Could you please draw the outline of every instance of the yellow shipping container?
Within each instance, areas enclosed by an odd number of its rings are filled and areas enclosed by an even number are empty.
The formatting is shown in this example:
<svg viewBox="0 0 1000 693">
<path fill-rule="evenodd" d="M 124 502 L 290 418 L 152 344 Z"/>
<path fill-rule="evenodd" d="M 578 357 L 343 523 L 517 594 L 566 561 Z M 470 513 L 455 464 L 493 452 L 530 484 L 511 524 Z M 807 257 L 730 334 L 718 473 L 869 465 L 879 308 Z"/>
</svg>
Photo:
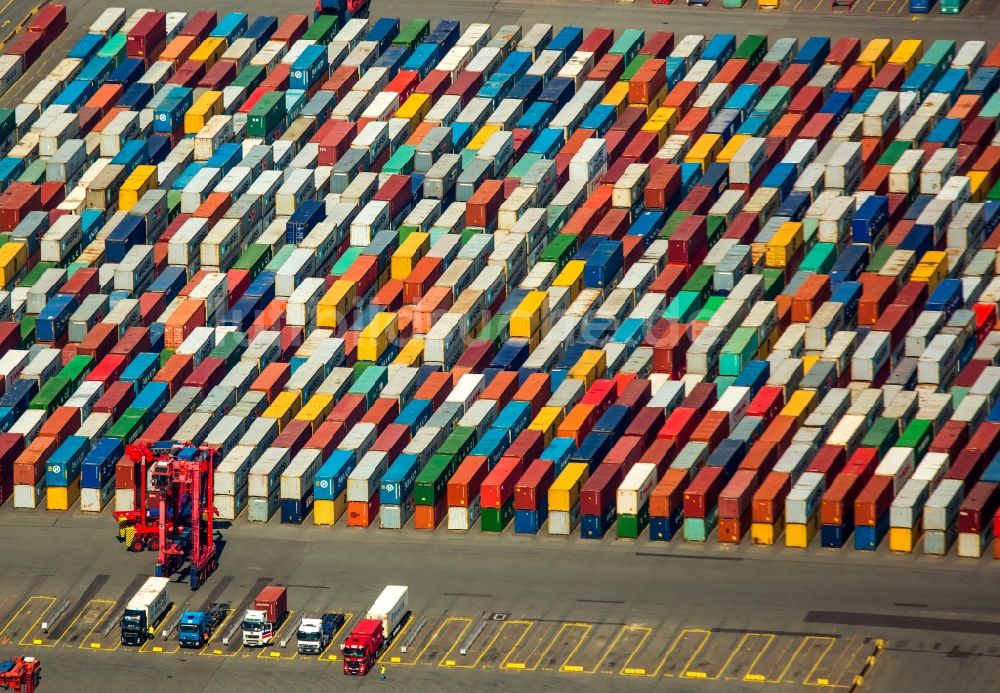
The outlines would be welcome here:
<svg viewBox="0 0 1000 693">
<path fill-rule="evenodd" d="M 582 260 L 570 260 L 564 267 L 553 281 L 553 286 L 568 288 L 570 301 L 574 300 L 583 287 L 583 275 L 586 263 Z"/>
<path fill-rule="evenodd" d="M 799 222 L 785 222 L 777 230 L 771 240 L 766 243 L 765 254 L 765 266 L 776 268 L 785 268 L 803 244 L 803 224 Z"/>
<path fill-rule="evenodd" d="M 202 93 L 194 102 L 190 109 L 184 115 L 184 130 L 186 135 L 196 135 L 214 115 L 223 115 L 223 93 L 219 91 L 209 90 Z"/>
<path fill-rule="evenodd" d="M 625 107 L 628 105 L 629 82 L 618 82 L 610 89 L 601 101 L 602 105 L 611 105 L 615 107 L 617 116 L 620 116 Z"/>
<path fill-rule="evenodd" d="M 423 356 L 424 340 L 421 338 L 411 338 L 401 350 L 393 362 L 394 364 L 415 367 L 419 367 L 423 362 Z"/>
<path fill-rule="evenodd" d="M 545 406 L 540 409 L 538 414 L 528 426 L 529 430 L 537 431 L 543 433 L 544 445 L 547 446 L 555 435 L 556 429 L 563 419 L 565 415 L 561 407 Z"/>
<path fill-rule="evenodd" d="M 817 403 L 817 391 L 813 390 L 796 390 L 780 412 L 784 416 L 792 416 L 796 417 L 800 425 L 804 424 L 810 413 L 814 410 Z"/>
<path fill-rule="evenodd" d="M 474 150 L 478 150 L 482 148 L 493 134 L 500 131 L 500 125 L 487 124 L 482 126 L 471 140 L 467 146 L 467 149 Z"/>
<path fill-rule="evenodd" d="M 295 416 L 294 419 L 309 422 L 313 432 L 324 419 L 333 407 L 334 403 L 332 395 L 318 393 L 313 395 L 309 400 Z"/>
<path fill-rule="evenodd" d="M 69 484 L 67 487 L 61 487 L 49 486 L 46 495 L 46 506 L 47 510 L 58 511 L 67 511 L 79 500 L 80 494 L 80 480 L 78 479 Z"/>
<path fill-rule="evenodd" d="M 784 530 L 784 516 L 774 523 L 751 523 L 751 542 L 756 545 L 765 545 L 769 546 L 775 544 L 777 539 Z"/>
<path fill-rule="evenodd" d="M 270 418 L 276 420 L 278 424 L 279 431 L 284 428 L 294 415 L 298 413 L 301 407 L 301 393 L 297 392 L 282 391 L 276 396 L 274 400 L 265 410 L 261 416 L 264 418 Z"/>
<path fill-rule="evenodd" d="M 426 255 L 430 248 L 430 234 L 421 232 L 412 232 L 399 246 L 392 256 L 390 267 L 390 275 L 391 279 L 405 280 L 409 275 L 418 261 Z"/>
<path fill-rule="evenodd" d="M 382 354 L 388 349 L 389 345 L 396 341 L 398 334 L 398 314 L 390 312 L 379 312 L 374 315 L 371 321 L 359 334 L 357 342 L 357 360 L 374 362 L 379 360 Z"/>
<path fill-rule="evenodd" d="M 606 351 L 599 349 L 590 349 L 585 351 L 575 365 L 569 370 L 568 377 L 580 380 L 589 388 L 594 381 L 604 376 L 607 367 L 606 360 Z"/>
<path fill-rule="evenodd" d="M 857 60 L 857 64 L 871 67 L 873 79 L 877 73 L 886 63 L 892 53 L 892 43 L 891 39 L 883 38 L 877 38 L 871 40 L 863 50 Z"/>
<path fill-rule="evenodd" d="M 707 166 L 713 163 L 716 157 L 721 151 L 723 146 L 723 142 L 720 135 L 707 133 L 700 136 L 693 144 L 691 148 L 685 156 L 684 162 L 689 163 L 696 163 L 700 165 L 703 172 L 707 169 Z"/>
<path fill-rule="evenodd" d="M 321 299 L 317 307 L 316 318 L 318 327 L 328 329 L 335 329 L 343 324 L 354 307 L 356 302 L 356 283 L 350 280 L 340 279 L 335 281 Z"/>
<path fill-rule="evenodd" d="M 191 54 L 189 59 L 193 61 L 205 63 L 206 70 L 212 67 L 221 57 L 227 48 L 227 43 L 225 39 L 221 38 L 209 37 L 202 42 Z"/>
<path fill-rule="evenodd" d="M 672 134 L 678 121 L 677 109 L 672 107 L 664 106 L 660 106 L 650 115 L 647 121 L 640 129 L 646 131 L 655 132 L 659 135 L 661 142 Z"/>
<path fill-rule="evenodd" d="M 344 491 L 334 500 L 315 500 L 313 507 L 314 524 L 324 526 L 334 526 L 346 510 L 346 491 Z"/>
<path fill-rule="evenodd" d="M 409 120 L 411 129 L 414 130 L 423 121 L 430 109 L 432 104 L 430 95 L 413 93 L 403 103 L 396 112 L 395 117 Z"/>
<path fill-rule="evenodd" d="M 905 553 L 912 553 L 915 547 L 916 542 L 919 537 L 919 531 L 911 528 L 890 527 L 889 532 L 889 547 L 891 551 Z"/>
<path fill-rule="evenodd" d="M 119 210 L 125 212 L 130 210 L 144 194 L 158 185 L 158 170 L 156 165 L 139 165 L 126 179 L 120 188 L 119 197 Z"/>
<path fill-rule="evenodd" d="M 817 511 L 807 524 L 800 524 L 790 523 L 786 525 L 785 530 L 786 546 L 790 548 L 807 548 L 815 536 L 818 530 L 819 514 Z"/>
<path fill-rule="evenodd" d="M 716 158 L 716 162 L 729 164 L 737 151 L 750 136 L 742 134 L 734 134 L 720 151 Z"/>
<path fill-rule="evenodd" d="M 908 75 L 914 68 L 923 54 L 923 41 L 918 39 L 907 39 L 902 41 L 888 59 L 888 63 L 893 64 L 903 65 L 905 74 Z"/>
<path fill-rule="evenodd" d="M 549 489 L 548 496 L 548 511 L 567 512 L 572 511 L 579 501 L 579 496 L 582 486 L 589 477 L 589 466 L 585 463 L 569 463 L 553 482 Z"/>
<path fill-rule="evenodd" d="M 989 190 L 988 184 L 989 180 L 989 173 L 982 171 L 970 171 L 967 175 L 970 181 L 970 196 L 972 202 L 983 202 L 986 194 Z"/>
<path fill-rule="evenodd" d="M 801 357 L 803 364 L 803 374 L 808 374 L 809 370 L 820 360 L 820 355 L 812 354 L 805 354 Z"/>
<path fill-rule="evenodd" d="M 517 338 L 529 339 L 539 331 L 547 320 L 549 311 L 548 300 L 548 292 L 535 290 L 528 293 L 511 315 L 509 323 L 510 335 Z"/>
<path fill-rule="evenodd" d="M 937 285 L 948 276 L 948 266 L 947 253 L 944 251 L 927 251 L 912 272 L 910 279 L 914 281 L 920 281 L 928 283 L 928 288 L 929 292 L 933 292 Z"/>
<path fill-rule="evenodd" d="M 667 89 L 665 85 L 657 95 L 656 95 L 646 104 L 634 104 L 637 105 L 641 105 L 645 106 L 647 120 L 659 109 L 666 97 L 667 93 Z"/>
<path fill-rule="evenodd" d="M 28 249 L 26 244 L 21 242 L 6 242 L 0 248 L 0 287 L 5 287 L 14 282 L 22 271 L 26 269 L 28 261 Z"/>
</svg>

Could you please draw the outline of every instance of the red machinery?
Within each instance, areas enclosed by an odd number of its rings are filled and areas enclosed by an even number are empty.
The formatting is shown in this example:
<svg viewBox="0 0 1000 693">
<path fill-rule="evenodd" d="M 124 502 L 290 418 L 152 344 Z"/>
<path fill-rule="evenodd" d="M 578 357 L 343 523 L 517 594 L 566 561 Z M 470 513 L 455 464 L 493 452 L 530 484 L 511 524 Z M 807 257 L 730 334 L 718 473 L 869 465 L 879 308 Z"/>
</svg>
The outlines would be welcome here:
<svg viewBox="0 0 1000 693">
<path fill-rule="evenodd" d="M 158 551 L 155 576 L 168 577 L 182 570 L 186 562 L 191 588 L 196 591 L 218 566 L 218 553 L 213 526 L 215 513 L 213 486 L 214 467 L 216 450 L 210 447 L 164 440 L 151 445 L 137 444 L 126 446 L 126 455 L 136 464 L 136 509 L 115 514 L 121 525 L 120 531 L 130 550 L 139 551 L 145 549 Z"/>
<path fill-rule="evenodd" d="M 0 689 L 13 691 L 15 693 L 34 693 L 41 679 L 41 663 L 37 658 L 31 657 L 19 656 L 9 660 L 0 660 Z"/>
</svg>

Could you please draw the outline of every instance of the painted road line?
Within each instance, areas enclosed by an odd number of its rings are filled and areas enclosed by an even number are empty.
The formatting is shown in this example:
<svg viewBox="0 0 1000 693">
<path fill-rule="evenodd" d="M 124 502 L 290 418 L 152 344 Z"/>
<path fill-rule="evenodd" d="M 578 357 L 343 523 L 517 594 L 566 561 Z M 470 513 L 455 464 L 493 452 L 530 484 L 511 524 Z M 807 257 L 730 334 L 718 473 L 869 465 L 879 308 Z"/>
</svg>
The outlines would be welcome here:
<svg viewBox="0 0 1000 693">
<path fill-rule="evenodd" d="M 473 669 L 478 667 L 480 663 L 493 646 L 502 633 L 507 622 L 498 623 L 491 621 L 487 621 L 485 626 L 489 627 L 491 623 L 497 626 L 492 636 L 480 634 L 479 641 L 487 643 L 477 656 L 475 644 L 470 648 L 470 652 L 465 655 L 461 654 L 460 650 L 462 642 L 460 637 L 445 656 L 444 661 L 454 662 L 448 666 L 463 669 Z"/>
<path fill-rule="evenodd" d="M 566 670 L 581 673 L 594 674 L 601 670 L 602 664 L 609 655 L 615 645 L 628 627 L 620 624 L 596 624 L 588 632 L 586 637 L 576 650 L 569 655 L 562 665 Z M 621 654 L 618 659 L 623 659 L 625 655 Z M 606 673 L 616 673 L 612 670 Z"/>
<path fill-rule="evenodd" d="M 647 671 L 644 667 L 636 666 L 636 661 L 637 655 L 642 651 L 653 634 L 653 629 L 648 627 L 631 626 L 629 630 L 633 631 L 640 630 L 644 631 L 641 639 L 639 643 L 632 651 L 621 667 L 618 674 L 628 676 L 648 676 Z"/>
<path fill-rule="evenodd" d="M 180 647 L 178 642 L 172 649 L 161 644 L 155 644 L 163 641 L 156 638 L 152 638 L 142 645 L 138 651 L 143 654 L 153 653 L 158 654 L 172 654 L 178 651 Z M 169 623 L 175 612 L 179 607 L 175 604 L 171 604 L 170 608 L 166 614 L 160 619 L 158 626 Z"/>
<path fill-rule="evenodd" d="M 790 680 L 788 677 L 789 672 L 799 659 L 800 654 L 806 649 L 808 644 L 813 641 L 818 639 L 814 636 L 804 636 L 801 640 L 791 656 L 788 660 L 784 668 L 776 678 L 777 682 L 784 682 Z M 822 640 L 827 640 L 827 638 L 822 638 Z"/>
<path fill-rule="evenodd" d="M 0 642 L 6 642 L 5 638 L 11 640 L 20 636 L 19 641 L 20 646 L 30 646 L 34 643 L 28 639 L 49 610 L 57 602 L 57 597 L 45 596 L 32 596 L 27 601 L 15 614 L 0 633 Z M 20 629 L 12 627 L 20 616 L 26 621 L 35 617 L 22 636 Z"/>
<path fill-rule="evenodd" d="M 698 662 L 693 669 L 691 665 L 695 665 L 695 660 L 712 638 L 712 633 L 710 632 L 705 634 L 701 642 L 688 659 L 680 673 L 679 676 L 683 678 L 704 679 L 709 679 L 708 673 L 702 669 L 702 662 Z"/>
<path fill-rule="evenodd" d="M 396 648 L 401 645 L 407 632 L 411 626 L 417 619 L 411 614 L 396 638 L 391 647 L 387 648 L 378 660 L 380 664 L 388 663 L 397 664 L 404 664 L 411 665 L 416 662 L 402 662 L 402 653 L 397 654 L 393 654 Z"/>
<path fill-rule="evenodd" d="M 691 662 L 708 640 L 713 631 L 702 629 L 683 629 L 663 657 L 659 665 L 654 672 L 654 676 L 658 676 L 662 668 L 664 676 L 670 677 L 677 676 L 686 671 Z"/>
<path fill-rule="evenodd" d="M 828 654 L 818 660 L 802 682 L 806 685 L 827 686 L 849 685 L 856 673 L 863 668 L 875 645 L 873 640 L 868 638 L 858 638 L 852 636 L 840 638 L 837 643 L 836 657 L 832 657 Z"/>
<path fill-rule="evenodd" d="M 551 651 L 558 645 L 565 644 L 572 648 L 570 655 L 576 650 L 591 628 L 590 624 L 561 623 L 554 637 L 549 640 L 533 670 L 541 666 L 543 671 L 553 671 L 557 668 L 554 666 L 558 653 L 554 657 L 547 659 Z M 567 629 L 576 635 L 563 636 Z"/>
</svg>

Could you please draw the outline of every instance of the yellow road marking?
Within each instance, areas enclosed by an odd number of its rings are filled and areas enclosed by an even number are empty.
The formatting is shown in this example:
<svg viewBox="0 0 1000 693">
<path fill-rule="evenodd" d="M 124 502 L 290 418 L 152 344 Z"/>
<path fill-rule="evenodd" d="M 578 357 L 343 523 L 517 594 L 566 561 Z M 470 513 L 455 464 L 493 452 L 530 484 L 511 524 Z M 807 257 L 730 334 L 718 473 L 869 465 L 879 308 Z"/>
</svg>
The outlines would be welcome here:
<svg viewBox="0 0 1000 693">
<path fill-rule="evenodd" d="M 620 675 L 626 675 L 645 676 L 647 671 L 643 668 L 635 668 L 629 667 L 632 661 L 645 645 L 646 641 L 651 637 L 654 629 L 643 626 L 628 626 L 627 630 L 639 630 L 643 631 L 643 635 L 639 643 L 633 650 L 622 666 L 619 672 Z M 624 628 L 613 645 L 617 645 L 618 641 L 624 633 Z M 610 654 L 612 648 L 609 647 L 608 654 Z M 605 654 L 605 658 L 609 655 Z"/>
<path fill-rule="evenodd" d="M 537 643 L 533 645 L 526 657 L 522 658 L 522 661 L 516 662 L 507 662 L 518 648 L 521 641 L 511 650 L 501 664 L 501 668 L 516 669 L 530 671 L 537 669 L 543 656 L 539 656 L 538 660 L 533 667 L 528 668 L 527 663 L 533 658 L 536 651 L 546 642 L 546 638 L 554 627 L 554 624 L 550 624 L 542 634 Z M 528 634 L 526 630 L 525 636 Z"/>
<path fill-rule="evenodd" d="M 501 661 L 498 668 L 517 669 L 524 669 L 524 663 L 508 663 L 508 660 L 521 644 L 528 634 L 535 627 L 535 622 L 531 621 L 511 621 L 503 623 L 505 627 L 509 624 L 519 625 L 524 624 L 528 626 L 507 653 Z"/>
<path fill-rule="evenodd" d="M 583 666 L 578 666 L 568 665 L 568 663 L 575 654 L 590 635 L 594 627 L 590 624 L 572 624 L 573 626 L 586 628 L 580 639 L 567 656 L 560 667 L 560 671 L 573 672 L 584 672 Z"/>
<path fill-rule="evenodd" d="M 414 662 L 419 662 L 431 645 L 435 643 L 441 632 L 446 626 L 453 622 L 464 624 L 459 634 L 441 661 L 437 662 L 438 666 L 445 666 L 445 662 L 458 643 L 464 636 L 466 632 L 472 624 L 473 619 L 469 617 L 460 617 L 454 616 L 449 618 L 442 622 L 432 637 L 426 644 Z"/>
<path fill-rule="evenodd" d="M 65 637 L 73 628 L 79 620 L 93 604 L 104 605 L 106 606 L 98 615 L 94 624 L 82 640 L 87 640 L 93 632 L 105 617 L 115 602 L 111 600 L 97 599 L 91 599 L 80 611 L 63 631 L 62 635 L 49 646 L 53 647 L 62 641 Z"/>
<path fill-rule="evenodd" d="M 384 663 L 403 664 L 410 664 L 402 662 L 402 658 L 398 656 L 389 656 L 393 648 L 391 647 L 386 649 L 384 653 L 377 660 L 380 664 Z M 396 643 L 401 642 L 407 631 L 415 619 L 412 614 L 396 637 Z"/>
<path fill-rule="evenodd" d="M 703 629 L 684 629 L 676 638 L 662 658 L 655 671 L 653 677 L 658 676 L 660 671 L 666 663 L 673 652 L 684 637 L 689 633 L 703 635 L 702 641 L 695 652 L 681 671 L 683 672 L 689 665 L 694 656 L 703 648 L 708 639 L 711 635 L 712 631 Z M 673 674 L 667 673 L 665 676 L 673 677 Z"/>
<path fill-rule="evenodd" d="M 42 611 L 43 616 L 46 610 L 50 608 L 52 603 L 56 601 L 57 597 L 39 596 L 30 596 L 27 600 L 8 621 L 0 632 L 0 637 L 2 637 L 23 612 L 36 600 L 43 601 L 49 601 L 49 605 Z"/>
<path fill-rule="evenodd" d="M 288 660 L 294 659 L 299 655 L 296 647 L 294 654 L 287 656 L 283 655 L 279 649 L 273 649 L 279 647 L 283 632 L 290 628 L 293 621 L 293 617 L 296 611 L 289 610 L 288 615 L 285 620 L 279 628 L 275 630 L 271 645 L 263 648 L 257 653 L 257 658 L 278 658 Z"/>
</svg>

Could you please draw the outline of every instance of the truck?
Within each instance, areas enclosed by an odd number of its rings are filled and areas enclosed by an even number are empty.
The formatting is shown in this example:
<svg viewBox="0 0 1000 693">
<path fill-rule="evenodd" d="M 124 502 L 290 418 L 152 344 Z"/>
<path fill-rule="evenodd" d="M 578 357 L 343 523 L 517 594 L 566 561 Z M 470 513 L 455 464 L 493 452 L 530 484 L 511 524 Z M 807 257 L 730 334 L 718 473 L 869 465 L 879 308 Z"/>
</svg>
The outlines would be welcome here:
<svg viewBox="0 0 1000 693">
<path fill-rule="evenodd" d="M 379 655 L 386 650 L 398 633 L 409 614 L 408 605 L 408 586 L 388 585 L 347 637 L 342 647 L 345 675 L 364 676 L 374 666 Z"/>
<path fill-rule="evenodd" d="M 246 610 L 242 624 L 242 635 L 243 645 L 247 647 L 262 647 L 272 644 L 278 630 L 288 617 L 287 602 L 287 589 L 283 586 L 270 585 L 263 588 L 254 600 L 253 608 Z"/>
<path fill-rule="evenodd" d="M 170 604 L 167 587 L 170 581 L 168 577 L 150 577 L 142 586 L 126 605 L 121 621 L 121 644 L 129 646 L 141 646 L 153 635 L 155 626 L 162 620 L 169 608 Z"/>
<path fill-rule="evenodd" d="M 332 15 L 338 17 L 338 26 L 341 27 L 349 20 L 353 18 L 367 18 L 369 14 L 369 10 L 370 0 L 316 0 L 315 9 L 315 16 L 326 15 Z"/>
<path fill-rule="evenodd" d="M 214 632 L 225 619 L 229 611 L 229 603 L 213 603 L 205 611 L 186 611 L 182 614 L 178 629 L 178 642 L 181 647 L 200 648 L 208 642 Z"/>
<path fill-rule="evenodd" d="M 321 654 L 330 644 L 336 634 L 345 623 L 345 615 L 341 613 L 325 613 L 319 618 L 303 618 L 300 623 L 297 634 L 297 649 L 300 654 Z"/>
</svg>

